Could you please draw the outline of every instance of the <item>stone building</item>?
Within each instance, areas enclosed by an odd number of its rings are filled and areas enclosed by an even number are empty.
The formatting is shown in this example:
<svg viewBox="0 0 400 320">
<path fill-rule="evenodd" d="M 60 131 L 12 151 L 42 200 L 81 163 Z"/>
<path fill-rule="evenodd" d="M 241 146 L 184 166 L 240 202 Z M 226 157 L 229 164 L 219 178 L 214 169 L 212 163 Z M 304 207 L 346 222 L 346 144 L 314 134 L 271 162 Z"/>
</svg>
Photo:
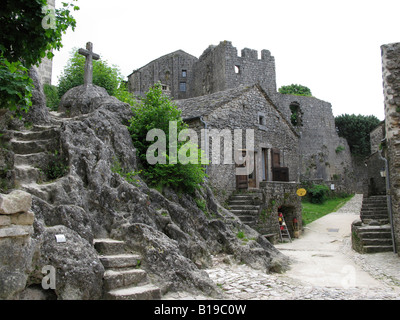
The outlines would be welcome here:
<svg viewBox="0 0 400 320">
<path fill-rule="evenodd" d="M 128 77 L 129 88 L 131 92 L 139 95 L 143 94 L 155 83 L 160 81 L 166 90 L 170 90 L 171 97 L 178 99 L 183 99 L 206 95 L 225 90 L 235 88 L 241 85 L 252 85 L 257 82 L 263 87 L 265 91 L 271 94 L 276 92 L 275 61 L 268 50 L 262 50 L 261 55 L 261 59 L 258 59 L 258 51 L 246 48 L 241 51 L 241 56 L 238 56 L 237 49 L 228 41 L 223 41 L 217 46 L 210 45 L 199 58 L 197 58 L 181 50 L 165 55 L 134 71 Z"/>
<path fill-rule="evenodd" d="M 338 136 L 335 126 L 331 103 L 312 97 L 305 97 L 281 94 L 277 92 L 276 82 L 275 59 L 268 50 L 262 50 L 260 56 L 256 50 L 246 48 L 242 50 L 240 57 L 236 48 L 228 41 L 222 41 L 218 46 L 210 45 L 198 59 L 180 50 L 162 57 L 153 61 L 129 75 L 128 80 L 130 91 L 140 95 L 144 93 L 159 80 L 173 99 L 190 99 L 184 103 L 185 109 L 184 114 L 188 117 L 198 109 L 198 104 L 205 105 L 209 103 L 211 108 L 215 99 L 209 96 L 215 93 L 220 93 L 221 99 L 225 100 L 227 93 L 222 92 L 235 92 L 234 88 L 251 87 L 256 84 L 280 114 L 279 121 L 284 120 L 299 137 L 299 171 L 288 170 L 292 180 L 298 181 L 311 181 L 317 183 L 324 183 L 330 186 L 334 184 L 336 190 L 348 192 L 359 191 L 363 192 L 364 184 L 357 185 L 354 173 L 354 168 L 349 147 L 346 140 Z M 287 149 L 292 147 L 288 145 L 280 148 L 282 160 Z M 266 130 L 275 130 L 275 124 L 268 122 Z M 221 119 L 221 125 L 225 124 L 225 120 Z M 244 117 L 244 111 L 239 114 Z"/>
<path fill-rule="evenodd" d="M 395 248 L 397 252 L 400 245 L 400 160 L 400 43 L 381 45 L 382 59 L 383 87 L 385 112 L 385 131 L 386 157 L 388 165 L 389 177 L 389 189 L 387 193 L 390 202 L 389 215 L 392 216 L 392 229 L 394 234 L 395 244 Z"/>
<path fill-rule="evenodd" d="M 216 196 L 221 202 L 226 204 L 242 219 L 250 220 L 252 227 L 262 234 L 272 236 L 276 239 L 279 232 L 278 218 L 277 213 L 281 211 L 287 221 L 300 221 L 299 229 L 301 229 L 301 208 L 300 197 L 296 196 L 296 191 L 299 187 L 299 134 L 278 108 L 262 87 L 258 83 L 251 86 L 242 86 L 190 99 L 176 100 L 176 104 L 182 111 L 182 117 L 203 141 L 208 141 L 202 145 L 202 150 L 208 150 L 210 163 L 207 167 L 207 172 L 210 184 Z M 235 208 L 230 197 L 238 190 L 248 190 L 249 200 L 242 199 L 241 204 Z M 242 130 L 241 134 L 243 144 L 236 145 L 232 140 L 238 129 Z M 247 132 L 250 128 L 254 134 L 254 145 L 249 147 L 246 138 Z M 238 173 L 237 169 L 243 167 L 241 163 L 236 161 L 243 155 L 248 172 Z M 291 227 L 289 231 L 293 237 L 296 230 Z"/>
<path fill-rule="evenodd" d="M 193 65 L 199 59 L 181 50 L 179 50 L 159 58 L 136 70 L 128 76 L 128 85 L 130 91 L 137 95 L 144 95 L 154 83 L 161 82 L 164 91 L 176 99 L 183 99 L 191 97 L 190 90 L 193 80 Z"/>
<path fill-rule="evenodd" d="M 243 86 L 195 98 L 180 100 L 175 101 L 182 112 L 182 116 L 191 127 L 196 129 L 198 137 L 202 137 L 207 133 L 209 137 L 202 139 L 210 142 L 206 147 L 209 151 L 211 164 L 207 168 L 211 183 L 217 191 L 229 195 L 237 189 L 259 188 L 262 181 L 292 181 L 297 182 L 299 178 L 299 135 L 292 126 L 285 118 L 260 85 L 256 84 L 250 86 Z M 221 140 L 224 136 L 223 142 L 225 145 L 227 139 L 233 140 L 235 129 L 249 129 L 254 130 L 254 145 L 251 151 L 246 146 L 246 137 L 242 138 L 243 144 L 238 146 L 232 144 L 229 150 L 233 150 L 229 156 L 232 164 L 224 164 L 225 160 Z M 235 153 L 243 152 L 250 151 L 254 154 L 251 165 L 253 169 L 249 175 L 244 177 L 236 176 L 235 170 L 239 165 L 234 161 Z M 221 156 L 219 160 L 213 156 L 213 148 L 216 143 L 220 144 L 219 150 Z M 207 128 L 209 132 L 201 131 Z M 227 136 L 223 131 L 228 130 Z"/>
<path fill-rule="evenodd" d="M 334 184 L 337 191 L 351 192 L 361 188 L 356 185 L 355 177 L 353 172 L 354 168 L 347 140 L 338 136 L 335 125 L 335 120 L 332 111 L 332 107 L 330 103 L 321 100 L 314 97 L 296 96 L 278 93 L 274 95 L 276 103 L 288 121 L 290 121 L 300 136 L 299 144 L 300 160 L 301 165 L 300 170 L 300 181 L 309 181 L 317 183 L 324 183 L 328 185 Z"/>
</svg>

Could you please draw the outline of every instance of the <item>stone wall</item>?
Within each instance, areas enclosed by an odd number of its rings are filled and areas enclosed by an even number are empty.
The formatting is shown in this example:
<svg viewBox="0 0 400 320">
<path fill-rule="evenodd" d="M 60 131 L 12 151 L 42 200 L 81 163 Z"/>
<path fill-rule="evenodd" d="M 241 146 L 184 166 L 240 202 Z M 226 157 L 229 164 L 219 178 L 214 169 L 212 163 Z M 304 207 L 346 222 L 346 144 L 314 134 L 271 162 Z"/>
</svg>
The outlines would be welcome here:
<svg viewBox="0 0 400 320">
<path fill-rule="evenodd" d="M 372 154 L 380 150 L 380 147 L 382 143 L 382 141 L 385 137 L 385 123 L 383 120 L 370 134 L 370 140 L 371 150 L 371 154 Z"/>
<path fill-rule="evenodd" d="M 137 95 L 142 95 L 146 93 L 152 85 L 160 81 L 163 86 L 165 91 L 168 91 L 171 96 L 176 99 L 182 99 L 189 98 L 193 81 L 193 65 L 197 60 L 197 58 L 179 49 L 178 51 L 168 54 L 153 61 L 141 68 L 135 71 L 130 75 L 128 77 L 128 86 L 130 91 Z"/>
<path fill-rule="evenodd" d="M 384 175 L 385 173 L 385 163 L 381 156 L 381 152 L 382 142 L 385 137 L 385 122 L 383 121 L 379 126 L 370 133 L 371 155 L 367 157 L 365 161 L 367 168 L 368 178 L 367 176 L 368 188 L 368 196 L 377 195 L 382 195 L 386 194 L 386 180 Z"/>
<path fill-rule="evenodd" d="M 258 58 L 258 51 L 246 48 L 241 51 L 241 56 L 238 56 L 237 49 L 228 41 L 223 41 L 217 46 L 211 46 L 205 50 L 194 67 L 195 75 L 192 96 L 194 97 L 214 93 L 220 91 L 237 87 L 241 85 L 252 85 L 258 82 L 268 94 L 272 94 L 276 92 L 275 61 L 268 50 L 262 50 L 261 55 L 261 59 Z"/>
<path fill-rule="evenodd" d="M 382 61 L 383 85 L 385 112 L 385 122 L 387 153 L 387 157 L 389 168 L 390 189 L 387 193 L 391 196 L 396 247 L 400 248 L 400 43 L 381 45 Z"/>
<path fill-rule="evenodd" d="M 357 189 L 350 150 L 347 141 L 343 138 L 339 137 L 337 133 L 331 104 L 313 97 L 306 97 L 280 94 L 276 94 L 274 98 L 288 121 L 290 121 L 292 112 L 290 106 L 295 104 L 298 108 L 298 122 L 296 129 L 300 135 L 301 176 L 301 180 L 314 180 L 335 181 L 336 184 L 345 185 L 347 189 L 355 191 Z"/>
<path fill-rule="evenodd" d="M 302 226 L 302 215 L 301 198 L 296 193 L 296 192 L 300 186 L 297 182 L 260 182 L 260 188 L 263 193 L 263 204 L 261 208 L 260 218 L 258 222 L 257 229 L 262 234 L 279 234 L 278 212 L 282 212 L 291 237 L 297 237 L 301 234 Z M 293 223 L 295 218 L 298 223 Z"/>
</svg>

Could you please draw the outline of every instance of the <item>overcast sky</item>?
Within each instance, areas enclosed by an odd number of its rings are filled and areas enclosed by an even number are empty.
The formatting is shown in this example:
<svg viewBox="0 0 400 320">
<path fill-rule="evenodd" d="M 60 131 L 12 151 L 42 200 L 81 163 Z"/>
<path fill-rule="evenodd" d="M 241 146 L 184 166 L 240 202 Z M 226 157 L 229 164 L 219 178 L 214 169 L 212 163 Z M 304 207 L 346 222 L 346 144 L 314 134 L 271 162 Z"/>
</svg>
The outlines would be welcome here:
<svg viewBox="0 0 400 320">
<path fill-rule="evenodd" d="M 75 32 L 69 31 L 63 38 L 63 48 L 55 53 L 53 72 L 53 84 L 57 85 L 59 77 L 70 56 L 72 49 L 83 47 L 89 41 L 93 43 L 95 52 L 110 64 L 117 65 L 125 77 L 134 70 L 163 55 L 181 49 L 197 57 L 211 44 L 218 45 L 220 41 L 229 40 L 240 51 L 245 47 L 258 50 L 267 49 L 276 59 L 277 87 L 294 83 L 308 86 L 315 97 L 330 102 L 335 116 L 346 113 L 351 114 L 376 115 L 380 120 L 384 120 L 381 60 L 380 45 L 400 41 L 400 27 L 399 22 L 400 0 L 345 0 L 325 1 L 271 0 L 162 0 L 141 1 L 131 0 L 80 0 L 76 3 L 81 9 L 73 14 L 78 23 Z M 57 7 L 61 4 L 61 0 L 56 0 Z"/>
</svg>

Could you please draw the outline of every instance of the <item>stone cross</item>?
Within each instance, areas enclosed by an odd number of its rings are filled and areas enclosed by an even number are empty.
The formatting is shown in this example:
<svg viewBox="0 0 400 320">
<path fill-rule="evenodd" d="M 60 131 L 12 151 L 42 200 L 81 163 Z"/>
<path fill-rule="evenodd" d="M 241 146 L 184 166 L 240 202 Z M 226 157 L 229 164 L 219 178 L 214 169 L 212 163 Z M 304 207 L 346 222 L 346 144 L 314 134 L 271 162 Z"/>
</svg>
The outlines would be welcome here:
<svg viewBox="0 0 400 320">
<path fill-rule="evenodd" d="M 101 57 L 97 54 L 93 53 L 93 44 L 89 41 L 86 45 L 86 49 L 79 49 L 78 53 L 85 56 L 86 58 L 84 73 L 84 85 L 87 86 L 92 84 L 93 80 L 93 59 L 98 61 Z"/>
</svg>

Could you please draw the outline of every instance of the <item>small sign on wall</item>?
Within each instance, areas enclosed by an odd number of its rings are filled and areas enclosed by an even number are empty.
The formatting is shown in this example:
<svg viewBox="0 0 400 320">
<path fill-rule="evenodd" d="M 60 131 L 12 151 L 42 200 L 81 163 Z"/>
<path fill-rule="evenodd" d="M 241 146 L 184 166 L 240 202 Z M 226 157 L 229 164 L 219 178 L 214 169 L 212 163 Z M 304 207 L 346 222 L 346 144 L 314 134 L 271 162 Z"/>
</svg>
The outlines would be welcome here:
<svg viewBox="0 0 400 320">
<path fill-rule="evenodd" d="M 66 239 L 64 234 L 58 234 L 56 235 L 55 235 L 57 243 L 62 243 L 66 242 Z"/>
</svg>

